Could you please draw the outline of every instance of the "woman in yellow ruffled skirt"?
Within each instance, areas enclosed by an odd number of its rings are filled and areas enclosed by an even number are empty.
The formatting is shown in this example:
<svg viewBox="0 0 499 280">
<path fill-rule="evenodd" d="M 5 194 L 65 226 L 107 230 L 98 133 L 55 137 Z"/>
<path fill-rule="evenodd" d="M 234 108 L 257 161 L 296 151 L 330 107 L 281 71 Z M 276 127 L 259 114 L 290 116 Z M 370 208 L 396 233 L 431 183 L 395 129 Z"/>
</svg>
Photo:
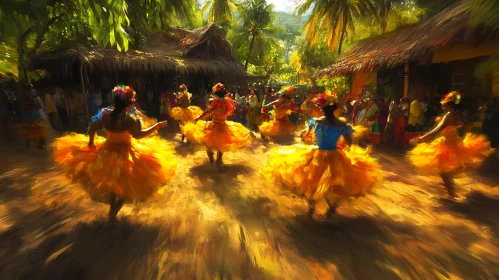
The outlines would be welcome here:
<svg viewBox="0 0 499 280">
<path fill-rule="evenodd" d="M 134 101 L 135 93 L 130 87 L 117 87 L 113 90 L 115 106 L 112 110 L 108 108 L 102 110 L 101 117 L 95 118 L 89 131 L 89 137 L 79 134 L 70 134 L 57 139 L 53 144 L 53 156 L 56 162 L 65 168 L 67 175 L 75 181 L 83 184 L 86 190 L 94 200 L 105 201 L 110 204 L 109 217 L 109 223 L 116 221 L 117 214 L 125 202 L 143 201 L 155 195 L 158 189 L 169 181 L 176 172 L 176 162 L 172 145 L 158 137 L 147 137 L 160 128 L 166 126 L 166 122 L 157 123 L 145 129 L 141 128 L 140 120 L 135 118 L 129 110 Z M 105 139 L 94 134 L 99 126 L 103 127 L 106 135 Z"/>
<path fill-rule="evenodd" d="M 267 108 L 273 106 L 274 110 L 273 120 L 262 123 L 259 127 L 259 131 L 265 141 L 271 138 L 286 136 L 292 135 L 296 130 L 296 126 L 289 121 L 289 115 L 293 112 L 295 112 L 299 109 L 293 104 L 291 95 L 294 91 L 294 88 L 291 86 L 287 88 L 281 93 L 279 99 L 268 104 L 262 107 Z"/>
<path fill-rule="evenodd" d="M 223 165 L 223 153 L 233 151 L 249 145 L 251 142 L 251 137 L 250 133 L 246 127 L 239 123 L 227 121 L 228 117 L 233 114 L 235 107 L 235 101 L 226 96 L 227 93 L 224 85 L 219 83 L 213 87 L 213 100 L 206 111 L 192 123 L 188 123 L 182 127 L 182 132 L 189 141 L 196 142 L 205 145 L 207 149 L 208 158 L 211 163 L 216 163 L 219 167 Z M 198 121 L 211 114 L 211 121 Z M 215 150 L 218 154 L 215 162 L 214 154 Z"/>
<path fill-rule="evenodd" d="M 422 173 L 430 175 L 439 175 L 442 179 L 450 197 L 455 197 L 455 192 L 454 175 L 467 169 L 478 166 L 489 156 L 494 153 L 494 149 L 491 148 L 490 143 L 484 136 L 468 133 L 462 138 L 458 135 L 458 131 L 462 123 L 459 116 L 454 108 L 460 101 L 460 94 L 454 91 L 447 94 L 441 102 L 443 108 L 446 112 L 444 116 L 435 128 L 421 137 L 412 139 L 410 143 L 417 146 L 409 152 L 408 157 L 412 164 Z M 427 143 L 424 142 L 437 135 L 439 136 L 432 141 Z"/>
<path fill-rule="evenodd" d="M 186 85 L 182 84 L 179 88 L 179 92 L 177 96 L 177 105 L 179 106 L 172 108 L 171 115 L 175 120 L 179 121 L 181 128 L 182 132 L 182 126 L 187 123 L 193 121 L 197 118 L 203 113 L 202 109 L 196 106 L 190 106 L 190 101 L 192 94 L 188 92 Z M 182 134 L 182 141 L 183 143 L 186 135 Z"/>
<path fill-rule="evenodd" d="M 41 104 L 38 103 L 34 95 L 29 95 L 23 107 L 23 121 L 20 133 L 25 142 L 27 148 L 30 146 L 32 142 L 36 142 L 39 149 L 43 149 L 45 145 L 46 141 L 50 136 L 51 129 L 50 124 L 48 120 L 44 119 L 40 113 L 41 108 Z"/>
<path fill-rule="evenodd" d="M 367 193 L 381 181 L 382 177 L 380 168 L 376 161 L 368 155 L 367 151 L 357 146 L 351 146 L 352 127 L 336 117 L 334 112 L 339 108 L 333 97 L 323 94 L 318 97 L 317 101 L 323 109 L 325 116 L 316 120 L 314 124 L 310 126 L 309 130 L 314 129 L 317 140 L 317 146 L 299 144 L 291 146 L 279 148 L 271 153 L 268 164 L 262 170 L 264 177 L 279 183 L 289 190 L 299 195 L 304 195 L 309 201 L 309 216 L 311 219 L 315 211 L 315 205 L 318 200 L 325 199 L 330 207 L 326 216 L 331 217 L 336 211 L 337 203 L 343 199 L 360 196 Z M 338 141 L 341 137 L 345 138 L 346 145 L 338 146 Z"/>
</svg>

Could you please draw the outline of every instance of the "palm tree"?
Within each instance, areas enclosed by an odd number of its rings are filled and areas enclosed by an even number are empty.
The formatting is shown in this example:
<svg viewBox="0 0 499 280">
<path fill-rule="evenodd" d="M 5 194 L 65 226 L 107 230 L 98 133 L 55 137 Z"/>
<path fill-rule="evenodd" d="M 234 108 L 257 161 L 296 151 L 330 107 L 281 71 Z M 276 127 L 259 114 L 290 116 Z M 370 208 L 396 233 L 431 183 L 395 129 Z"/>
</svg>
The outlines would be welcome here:
<svg viewBox="0 0 499 280">
<path fill-rule="evenodd" d="M 338 54 L 341 54 L 343 42 L 348 34 L 355 32 L 354 21 L 356 19 L 371 17 L 377 17 L 378 11 L 374 0 L 306 0 L 297 10 L 298 15 L 303 15 L 312 8 L 312 12 L 306 23 L 306 36 L 310 44 L 315 44 L 321 32 L 326 34 L 326 45 L 332 50 L 338 48 Z"/>
<path fill-rule="evenodd" d="M 201 16 L 205 15 L 208 10 L 207 19 L 209 23 L 215 23 L 221 25 L 225 29 L 229 27 L 231 22 L 234 20 L 234 13 L 237 8 L 236 4 L 238 3 L 234 0 L 207 0 L 201 10 Z"/>
<path fill-rule="evenodd" d="M 272 48 L 280 50 L 280 43 L 273 37 L 276 33 L 277 29 L 273 26 L 275 14 L 273 10 L 275 6 L 267 3 L 266 0 L 248 0 L 241 5 L 239 10 L 242 21 L 242 23 L 237 30 L 236 40 L 239 44 L 244 43 L 250 38 L 247 56 L 245 62 L 245 70 L 247 70 L 249 62 L 252 57 L 256 59 L 263 59 L 267 50 L 269 53 Z"/>
</svg>

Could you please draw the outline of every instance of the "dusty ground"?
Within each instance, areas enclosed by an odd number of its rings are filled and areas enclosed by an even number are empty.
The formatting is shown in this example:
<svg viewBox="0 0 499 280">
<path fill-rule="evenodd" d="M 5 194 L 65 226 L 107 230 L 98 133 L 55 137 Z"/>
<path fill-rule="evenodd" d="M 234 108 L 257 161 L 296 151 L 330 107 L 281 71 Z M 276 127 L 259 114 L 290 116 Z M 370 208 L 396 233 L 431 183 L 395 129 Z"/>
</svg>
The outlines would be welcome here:
<svg viewBox="0 0 499 280">
<path fill-rule="evenodd" d="M 91 201 L 78 185 L 71 184 L 49 158 L 50 151 L 26 150 L 21 143 L 3 144 L 0 150 L 0 263 L 1 279 L 284 279 L 497 279 L 499 275 L 499 192 L 496 159 L 492 159 L 481 171 L 457 178 L 461 201 L 451 202 L 439 198 L 445 193 L 438 178 L 418 176 L 403 158 L 404 151 L 377 148 L 374 153 L 381 160 L 386 180 L 371 195 L 342 205 L 339 209 L 340 217 L 329 221 L 324 220 L 325 205 L 321 204 L 314 222 L 305 218 L 307 206 L 304 200 L 268 184 L 261 179 L 258 172 L 260 166 L 265 162 L 267 147 L 255 143 L 254 148 L 227 155 L 228 169 L 221 173 L 208 164 L 204 151 L 193 152 L 189 147 L 177 144 L 178 155 L 181 160 L 176 177 L 162 189 L 160 195 L 149 203 L 125 206 L 119 216 L 120 222 L 112 229 L 106 225 L 107 205 Z"/>
</svg>

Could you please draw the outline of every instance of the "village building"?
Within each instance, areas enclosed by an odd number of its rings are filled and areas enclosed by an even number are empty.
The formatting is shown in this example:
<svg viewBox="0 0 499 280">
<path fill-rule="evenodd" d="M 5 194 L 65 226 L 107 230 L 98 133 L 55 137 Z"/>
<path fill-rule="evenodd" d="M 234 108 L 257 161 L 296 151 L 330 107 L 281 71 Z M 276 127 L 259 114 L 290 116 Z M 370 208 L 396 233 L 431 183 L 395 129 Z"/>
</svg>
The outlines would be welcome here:
<svg viewBox="0 0 499 280">
<path fill-rule="evenodd" d="M 234 57 L 231 44 L 226 38 L 222 29 L 218 25 L 211 24 L 191 31 L 183 28 L 173 28 L 169 33 L 163 32 L 156 32 L 147 35 L 143 42 L 139 43 L 137 48 L 121 52 L 114 48 L 104 48 L 96 46 L 73 45 L 68 47 L 63 47 L 37 55 L 32 61 L 31 69 L 45 69 L 51 84 L 77 88 L 85 94 L 96 89 L 108 92 L 117 84 L 131 85 L 138 93 L 138 103 L 151 114 L 155 115 L 159 105 L 158 99 L 161 93 L 168 91 L 175 92 L 180 84 L 186 84 L 195 97 L 202 95 L 211 89 L 212 83 L 223 82 L 233 88 L 247 83 L 247 74 Z"/>
<path fill-rule="evenodd" d="M 351 50 L 343 55 L 332 65 L 318 72 L 316 76 L 351 76 L 351 91 L 354 96 L 358 96 L 367 85 L 375 85 L 380 96 L 408 97 L 414 94 L 422 94 L 428 96 L 440 96 L 452 90 L 458 90 L 465 96 L 488 98 L 492 96 L 499 96 L 499 68 L 484 75 L 476 75 L 476 70 L 488 57 L 499 54 L 499 32 L 481 27 L 474 27 L 471 23 L 472 18 L 470 10 L 461 2 L 444 10 L 425 21 L 398 29 L 386 34 L 369 38 L 360 42 Z"/>
</svg>

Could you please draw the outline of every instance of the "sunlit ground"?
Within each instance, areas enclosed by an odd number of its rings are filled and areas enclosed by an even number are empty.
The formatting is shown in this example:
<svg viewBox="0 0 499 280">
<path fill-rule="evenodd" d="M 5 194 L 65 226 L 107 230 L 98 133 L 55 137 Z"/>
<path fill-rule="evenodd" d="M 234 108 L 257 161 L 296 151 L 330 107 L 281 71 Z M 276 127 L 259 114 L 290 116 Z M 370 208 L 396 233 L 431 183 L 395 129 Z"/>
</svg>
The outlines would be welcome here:
<svg viewBox="0 0 499 280">
<path fill-rule="evenodd" d="M 220 172 L 208 163 L 204 151 L 192 152 L 191 147 L 179 144 L 177 135 L 175 141 L 180 162 L 176 177 L 149 203 L 125 206 L 119 215 L 119 222 L 113 229 L 107 226 L 107 205 L 92 201 L 80 187 L 70 183 L 50 159 L 50 152 L 24 148 L 22 143 L 3 144 L 0 150 L 0 263 L 1 279 L 338 279 L 496 279 L 499 275 L 499 193 L 497 175 L 482 171 L 457 178 L 461 200 L 455 203 L 440 199 L 445 193 L 438 177 L 418 176 L 404 159 L 404 151 L 378 147 L 373 154 L 380 159 L 386 179 L 372 194 L 358 200 L 345 202 L 339 209 L 340 216 L 328 221 L 324 220 L 325 204 L 319 206 L 314 222 L 306 219 L 307 206 L 304 200 L 263 181 L 258 172 L 261 165 L 265 163 L 268 148 L 256 141 L 253 148 L 226 155 L 227 170 Z"/>
</svg>

